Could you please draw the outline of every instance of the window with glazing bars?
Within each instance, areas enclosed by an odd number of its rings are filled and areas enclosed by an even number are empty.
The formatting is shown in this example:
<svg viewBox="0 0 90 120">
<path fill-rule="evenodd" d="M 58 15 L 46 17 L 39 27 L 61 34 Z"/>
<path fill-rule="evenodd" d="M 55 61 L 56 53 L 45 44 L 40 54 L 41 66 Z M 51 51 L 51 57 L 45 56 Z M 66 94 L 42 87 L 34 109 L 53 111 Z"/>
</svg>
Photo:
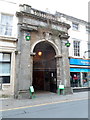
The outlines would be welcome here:
<svg viewBox="0 0 90 120">
<path fill-rule="evenodd" d="M 0 53 L 0 79 L 2 79 L 2 83 L 10 83 L 10 78 L 11 64 L 11 54 L 9 53 Z"/>
<path fill-rule="evenodd" d="M 13 16 L 8 15 L 4 14 L 1 14 L 0 25 L 0 34 L 2 35 L 6 35 L 11 36 L 12 34 L 12 28 Z"/>
<path fill-rule="evenodd" d="M 80 56 L 80 41 L 75 41 L 73 42 L 74 48 L 74 56 Z"/>
<path fill-rule="evenodd" d="M 75 23 L 72 23 L 72 29 L 74 30 L 78 30 L 79 28 L 79 24 Z"/>
</svg>

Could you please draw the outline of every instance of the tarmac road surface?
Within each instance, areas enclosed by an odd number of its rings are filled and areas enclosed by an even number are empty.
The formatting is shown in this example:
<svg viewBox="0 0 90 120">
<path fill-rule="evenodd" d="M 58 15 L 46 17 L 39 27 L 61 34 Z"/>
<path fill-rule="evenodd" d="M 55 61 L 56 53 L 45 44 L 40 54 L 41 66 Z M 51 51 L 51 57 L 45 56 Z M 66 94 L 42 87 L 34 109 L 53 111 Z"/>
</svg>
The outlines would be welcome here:
<svg viewBox="0 0 90 120">
<path fill-rule="evenodd" d="M 88 99 L 78 99 L 76 100 L 68 100 L 60 102 L 47 103 L 34 105 L 25 107 L 18 107 L 15 109 L 8 109 L 4 111 L 2 111 L 2 117 L 5 118 L 88 118 Z"/>
</svg>

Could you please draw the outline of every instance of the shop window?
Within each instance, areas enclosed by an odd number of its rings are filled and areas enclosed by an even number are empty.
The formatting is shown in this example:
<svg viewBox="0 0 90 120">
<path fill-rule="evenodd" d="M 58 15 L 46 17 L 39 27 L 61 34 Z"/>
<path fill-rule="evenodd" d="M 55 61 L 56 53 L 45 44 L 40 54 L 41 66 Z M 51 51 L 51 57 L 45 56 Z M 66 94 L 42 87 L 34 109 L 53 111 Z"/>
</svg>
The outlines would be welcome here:
<svg viewBox="0 0 90 120">
<path fill-rule="evenodd" d="M 80 73 L 75 72 L 71 72 L 70 75 L 70 79 L 71 87 L 81 87 L 81 84 Z"/>
<path fill-rule="evenodd" d="M 11 36 L 12 34 L 12 28 L 13 16 L 2 14 L 1 14 L 0 27 L 0 34 L 2 35 L 6 35 Z"/>
<path fill-rule="evenodd" d="M 9 53 L 0 53 L 0 78 L 2 78 L 2 83 L 10 83 L 10 78 L 11 64 L 11 54 Z"/>
<path fill-rule="evenodd" d="M 74 50 L 74 56 L 80 56 L 80 41 L 75 41 L 73 42 Z"/>
<path fill-rule="evenodd" d="M 83 87 L 88 87 L 88 86 L 90 83 L 90 82 L 87 77 L 89 75 L 86 73 L 82 73 L 82 76 L 83 80 L 82 78 L 83 82 Z"/>
</svg>

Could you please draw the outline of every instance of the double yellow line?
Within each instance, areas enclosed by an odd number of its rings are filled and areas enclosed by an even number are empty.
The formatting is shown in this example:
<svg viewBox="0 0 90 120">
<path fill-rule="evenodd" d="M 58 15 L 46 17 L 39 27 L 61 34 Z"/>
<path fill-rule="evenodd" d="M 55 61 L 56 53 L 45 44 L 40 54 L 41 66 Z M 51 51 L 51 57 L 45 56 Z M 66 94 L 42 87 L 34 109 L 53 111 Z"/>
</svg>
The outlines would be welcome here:
<svg viewBox="0 0 90 120">
<path fill-rule="evenodd" d="M 19 109 L 23 109 L 33 107 L 43 106 L 53 104 L 63 103 L 68 102 L 77 101 L 82 100 L 86 100 L 87 99 L 88 101 L 88 98 L 84 98 L 82 99 L 78 99 L 66 100 L 59 101 L 47 103 L 39 104 L 28 106 L 19 107 L 15 108 L 12 108 L 0 110 L 1 112 L 6 111 L 15 110 Z"/>
</svg>

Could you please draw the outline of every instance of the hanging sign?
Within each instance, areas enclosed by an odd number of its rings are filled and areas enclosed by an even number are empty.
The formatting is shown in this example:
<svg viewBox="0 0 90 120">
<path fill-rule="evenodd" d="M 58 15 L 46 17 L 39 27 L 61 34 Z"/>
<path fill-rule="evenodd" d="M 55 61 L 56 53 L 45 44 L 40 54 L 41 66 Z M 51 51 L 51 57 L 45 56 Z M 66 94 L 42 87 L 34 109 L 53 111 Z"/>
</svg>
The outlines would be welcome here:
<svg viewBox="0 0 90 120">
<path fill-rule="evenodd" d="M 31 36 L 30 33 L 26 33 L 26 37 L 25 35 L 26 41 L 30 41 L 31 40 Z"/>
</svg>

